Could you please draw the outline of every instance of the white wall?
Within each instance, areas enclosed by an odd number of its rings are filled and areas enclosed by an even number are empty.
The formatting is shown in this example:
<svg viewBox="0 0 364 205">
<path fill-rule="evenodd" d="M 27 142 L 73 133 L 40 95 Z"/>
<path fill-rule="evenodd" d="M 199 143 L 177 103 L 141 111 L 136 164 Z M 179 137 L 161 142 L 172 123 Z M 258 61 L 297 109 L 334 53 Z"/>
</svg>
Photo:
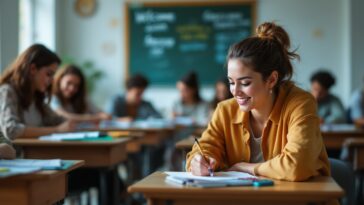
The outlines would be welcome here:
<svg viewBox="0 0 364 205">
<path fill-rule="evenodd" d="M 363 40 L 364 34 L 364 14 L 363 10 L 364 6 L 364 0 L 352 0 L 351 9 L 351 14 L 350 18 L 351 22 L 351 40 L 350 44 L 352 48 L 351 58 L 352 70 L 352 77 L 351 84 L 352 88 L 364 87 L 364 38 Z"/>
<path fill-rule="evenodd" d="M 327 68 L 336 76 L 337 82 L 333 89 L 334 94 L 349 93 L 349 91 L 343 86 L 348 83 L 347 79 L 342 78 L 346 71 L 350 69 L 344 60 L 345 52 L 345 37 L 344 32 L 348 30 L 348 25 L 344 23 L 345 17 L 345 3 L 348 1 L 336 0 L 277 0 L 273 1 L 269 0 L 261 0 L 258 12 L 258 23 L 275 20 L 285 28 L 290 33 L 293 48 L 298 48 L 298 52 L 301 57 L 301 61 L 295 63 L 295 71 L 294 80 L 305 89 L 309 89 L 309 80 L 312 73 L 319 68 Z M 341 98 L 346 102 L 348 96 Z"/>
<path fill-rule="evenodd" d="M 286 28 L 292 38 L 293 48 L 298 48 L 298 52 L 301 56 L 301 61 L 295 64 L 296 69 L 294 79 L 305 89 L 309 88 L 309 77 L 316 68 L 323 67 L 330 69 L 337 76 L 337 85 L 333 88 L 334 93 L 339 94 L 346 105 L 347 104 L 351 86 L 347 86 L 351 79 L 350 64 L 352 60 L 349 55 L 351 48 L 349 44 L 350 31 L 349 16 L 350 2 L 339 0 L 259 0 L 257 6 L 258 22 L 275 20 Z M 73 9 L 75 1 L 62 1 L 58 11 L 60 19 L 58 44 L 59 52 L 63 55 L 67 54 L 79 58 L 80 62 L 92 59 L 97 66 L 103 69 L 107 75 L 98 86 L 96 93 L 93 97 L 97 104 L 102 105 L 113 94 L 123 91 L 124 75 L 124 36 L 124 21 L 123 0 L 104 0 L 98 2 L 98 7 L 96 12 L 93 16 L 86 18 L 78 16 Z M 159 109 L 168 110 L 178 95 L 174 87 L 168 88 L 152 87 L 146 91 L 146 98 L 151 100 Z M 211 99 L 213 94 L 212 88 L 204 88 L 202 94 L 207 99 Z M 361 4 L 360 0 L 354 0 L 356 5 Z M 355 24 L 359 26 L 360 20 Z M 353 60 L 360 59 L 356 56 Z"/>
<path fill-rule="evenodd" d="M 10 0 L 1 0 L 0 3 L 0 71 L 3 70 L 14 60 L 18 53 L 18 30 L 19 22 L 18 24 L 19 14 L 19 6 L 18 1 Z"/>
</svg>

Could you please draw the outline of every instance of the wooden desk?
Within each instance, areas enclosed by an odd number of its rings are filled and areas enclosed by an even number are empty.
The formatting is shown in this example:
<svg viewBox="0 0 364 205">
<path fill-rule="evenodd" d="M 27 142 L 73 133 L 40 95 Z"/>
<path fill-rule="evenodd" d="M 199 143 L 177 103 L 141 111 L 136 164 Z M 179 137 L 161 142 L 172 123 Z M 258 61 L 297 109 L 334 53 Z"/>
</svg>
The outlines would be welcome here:
<svg viewBox="0 0 364 205">
<path fill-rule="evenodd" d="M 120 138 L 109 141 L 43 141 L 36 139 L 18 139 L 14 140 L 14 145 L 21 147 L 25 158 L 50 159 L 55 158 L 59 158 L 73 160 L 85 160 L 85 168 L 97 168 L 100 174 L 100 185 L 99 189 L 100 195 L 100 200 L 101 204 L 112 204 L 107 202 L 108 200 L 108 193 L 113 193 L 113 203 L 118 204 L 120 200 L 119 196 L 120 194 L 120 189 L 117 170 L 117 165 L 127 159 L 126 145 L 130 140 L 130 138 L 125 138 Z M 113 176 L 112 185 L 107 185 L 107 177 L 108 172 L 111 172 Z M 111 190 L 107 187 L 112 187 L 112 190 Z"/>
<path fill-rule="evenodd" d="M 326 131 L 322 132 L 323 139 L 326 147 L 328 149 L 341 149 L 343 144 L 346 139 L 351 138 L 363 138 L 364 140 L 364 130 L 362 129 L 357 129 L 359 130 L 347 131 Z"/>
<path fill-rule="evenodd" d="M 327 202 L 338 199 L 344 195 L 343 191 L 331 177 L 317 177 L 305 182 L 295 182 L 275 181 L 275 185 L 271 187 L 265 187 L 257 188 L 249 186 L 250 187 L 238 187 L 208 188 L 180 187 L 168 184 L 164 181 L 166 176 L 164 173 L 156 172 L 151 175 L 131 186 L 127 189 L 131 193 L 138 192 L 143 193 L 146 198 L 149 205 L 165 204 L 192 205 L 200 205 L 243 204 L 306 204 L 310 203 L 323 204 L 327 204 Z"/>
<path fill-rule="evenodd" d="M 60 201 L 65 198 L 67 191 L 67 173 L 81 166 L 85 163 L 82 161 L 76 161 L 76 163 L 72 166 L 66 170 L 42 171 L 37 172 L 29 174 L 19 175 L 9 177 L 0 179 L 0 200 L 1 204 L 31 205 L 46 205 L 53 204 Z"/>
</svg>

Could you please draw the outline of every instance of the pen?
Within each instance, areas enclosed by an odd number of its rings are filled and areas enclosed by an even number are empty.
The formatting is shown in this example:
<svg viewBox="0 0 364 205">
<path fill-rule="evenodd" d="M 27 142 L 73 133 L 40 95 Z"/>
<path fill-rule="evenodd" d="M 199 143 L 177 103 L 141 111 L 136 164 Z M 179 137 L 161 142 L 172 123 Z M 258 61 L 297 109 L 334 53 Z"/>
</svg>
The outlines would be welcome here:
<svg viewBox="0 0 364 205">
<path fill-rule="evenodd" d="M 197 138 L 196 137 L 194 138 L 200 153 L 203 157 L 206 162 L 209 163 L 209 160 L 207 159 L 205 154 L 204 154 L 200 145 Z M 209 164 L 208 169 L 209 173 L 212 178 L 214 176 L 212 168 L 211 168 Z"/>
</svg>

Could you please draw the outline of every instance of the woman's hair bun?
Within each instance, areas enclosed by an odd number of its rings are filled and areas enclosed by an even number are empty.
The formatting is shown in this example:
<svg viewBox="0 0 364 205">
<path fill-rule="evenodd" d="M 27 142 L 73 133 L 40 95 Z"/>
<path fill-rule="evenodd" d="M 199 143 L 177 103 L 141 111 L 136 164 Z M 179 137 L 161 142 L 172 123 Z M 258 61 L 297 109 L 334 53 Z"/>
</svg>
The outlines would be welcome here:
<svg viewBox="0 0 364 205">
<path fill-rule="evenodd" d="M 272 22 L 265 22 L 261 24 L 256 28 L 256 36 L 263 39 L 269 39 L 278 41 L 283 47 L 283 48 L 288 50 L 290 47 L 290 42 L 289 37 L 286 31 L 280 26 L 279 26 Z"/>
</svg>

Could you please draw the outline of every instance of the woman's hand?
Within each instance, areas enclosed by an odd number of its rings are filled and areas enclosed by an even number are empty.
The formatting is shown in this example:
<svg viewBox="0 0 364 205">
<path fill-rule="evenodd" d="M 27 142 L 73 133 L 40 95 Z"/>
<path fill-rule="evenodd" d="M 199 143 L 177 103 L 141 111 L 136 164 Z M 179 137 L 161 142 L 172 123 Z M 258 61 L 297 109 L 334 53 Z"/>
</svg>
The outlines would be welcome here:
<svg viewBox="0 0 364 205">
<path fill-rule="evenodd" d="M 230 167 L 227 171 L 235 171 L 248 173 L 252 175 L 255 175 L 254 170 L 254 168 L 260 163 L 250 163 L 244 162 L 240 162 L 238 163 L 237 163 Z"/>
<path fill-rule="evenodd" d="M 112 116 L 106 113 L 102 112 L 101 112 L 97 114 L 100 120 L 112 120 Z"/>
<path fill-rule="evenodd" d="M 76 128 L 77 122 L 73 120 L 68 120 L 64 122 L 56 127 L 56 132 L 65 132 L 74 131 Z"/>
<path fill-rule="evenodd" d="M 5 143 L 1 143 L 0 146 L 0 159 L 14 159 L 16 157 L 16 153 L 15 149 L 11 146 Z"/>
<path fill-rule="evenodd" d="M 210 174 L 208 169 L 209 167 L 213 170 L 214 170 L 216 165 L 216 161 L 214 158 L 206 156 L 209 161 L 210 162 L 206 162 L 202 156 L 201 154 L 196 154 L 193 158 L 190 165 L 190 171 L 191 171 L 193 175 L 202 176 L 209 176 Z"/>
</svg>

